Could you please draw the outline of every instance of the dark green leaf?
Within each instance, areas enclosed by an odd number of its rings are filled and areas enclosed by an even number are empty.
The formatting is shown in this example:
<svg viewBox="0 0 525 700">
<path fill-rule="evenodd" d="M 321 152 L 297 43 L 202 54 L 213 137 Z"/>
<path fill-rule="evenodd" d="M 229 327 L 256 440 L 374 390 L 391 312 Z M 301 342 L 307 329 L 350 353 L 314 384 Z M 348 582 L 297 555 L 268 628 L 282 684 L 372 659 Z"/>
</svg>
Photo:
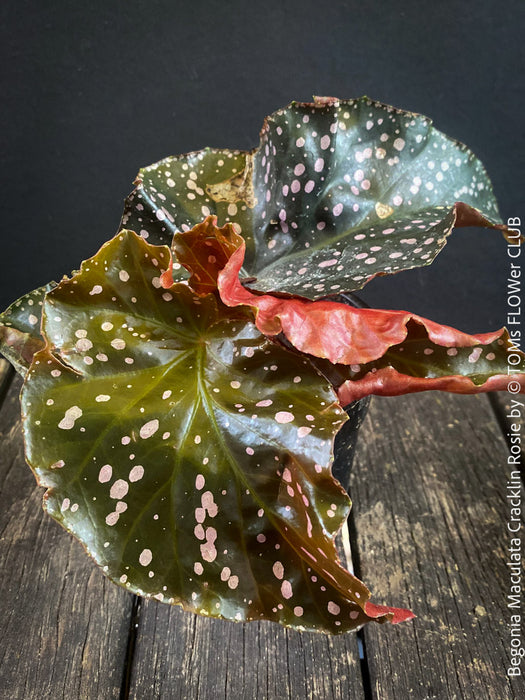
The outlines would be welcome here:
<svg viewBox="0 0 525 700">
<path fill-rule="evenodd" d="M 18 299 L 4 312 L 0 316 L 0 351 L 12 364 L 18 373 L 25 376 L 30 365 L 34 354 L 44 346 L 44 341 L 40 332 L 42 307 L 45 294 L 56 286 L 55 281 L 50 283 L 31 292 Z"/>
<path fill-rule="evenodd" d="M 215 186 L 207 183 L 220 183 L 237 176 L 242 183 L 248 152 L 206 148 L 201 151 L 166 158 L 150 166 L 142 168 L 135 183 L 137 187 L 127 198 L 121 226 L 135 231 L 150 243 L 171 245 L 174 232 L 188 231 L 208 216 L 220 211 L 222 219 L 229 216 L 228 209 L 233 213 L 238 234 L 245 221 L 243 236 L 247 236 L 251 215 L 248 206 L 233 195 L 228 195 L 232 201 L 215 201 L 206 189 L 211 187 L 216 199 L 220 199 Z M 233 192 L 243 192 L 242 188 L 233 186 Z M 218 188 L 226 198 L 226 188 Z"/>
<path fill-rule="evenodd" d="M 430 264 L 443 246 L 454 225 L 499 226 L 499 214 L 489 178 L 482 165 L 469 149 L 434 128 L 430 119 L 363 98 L 352 100 L 319 99 L 315 104 L 294 103 L 265 119 L 259 147 L 249 152 L 206 149 L 186 155 L 168 158 L 140 171 L 138 188 L 128 199 L 122 224 L 155 242 L 169 243 L 173 232 L 190 229 L 209 214 L 216 214 L 220 224 L 231 221 L 247 242 L 244 273 L 258 278 L 252 285 L 258 290 L 287 292 L 313 298 L 361 287 L 374 276 Z"/>
<path fill-rule="evenodd" d="M 344 632 L 372 619 L 398 621 L 412 616 L 409 612 L 370 605 L 366 587 L 339 564 L 333 539 L 349 511 L 349 499 L 330 473 L 333 439 L 345 416 L 330 385 L 315 371 L 309 361 L 272 344 L 246 318 L 236 318 L 211 295 L 198 297 L 183 283 L 164 291 L 159 277 L 169 264 L 169 249 L 151 246 L 132 233 L 123 231 L 82 266 L 81 272 L 46 295 L 42 328 L 49 345 L 35 356 L 22 395 L 27 457 L 41 485 L 49 488 L 44 499 L 48 512 L 79 539 L 108 576 L 128 590 L 207 615 L 242 620 L 267 618 L 305 629 Z"/>
</svg>

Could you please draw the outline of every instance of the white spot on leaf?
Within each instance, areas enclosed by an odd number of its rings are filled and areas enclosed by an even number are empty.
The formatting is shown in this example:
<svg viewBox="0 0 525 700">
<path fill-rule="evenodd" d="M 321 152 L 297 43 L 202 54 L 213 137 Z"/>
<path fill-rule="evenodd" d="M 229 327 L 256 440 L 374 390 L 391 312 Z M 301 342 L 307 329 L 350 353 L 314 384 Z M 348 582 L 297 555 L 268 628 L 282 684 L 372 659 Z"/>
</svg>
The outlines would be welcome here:
<svg viewBox="0 0 525 700">
<path fill-rule="evenodd" d="M 141 553 L 139 557 L 139 563 L 143 566 L 147 566 L 151 563 L 152 559 L 152 553 L 150 549 L 144 549 Z"/>
<path fill-rule="evenodd" d="M 282 580 L 284 575 L 284 569 L 283 565 L 280 561 L 276 561 L 273 566 L 272 569 L 274 575 L 277 579 Z"/>
<path fill-rule="evenodd" d="M 104 483 L 109 482 L 112 476 L 112 466 L 108 464 L 106 464 L 100 469 L 98 479 L 100 483 Z"/>
<path fill-rule="evenodd" d="M 138 481 L 143 478 L 144 473 L 144 469 L 142 465 L 135 465 L 131 470 L 129 474 L 129 480 L 130 482 L 134 482 Z"/>
<path fill-rule="evenodd" d="M 111 487 L 110 492 L 110 496 L 111 498 L 119 500 L 123 498 L 127 495 L 129 488 L 129 484 L 122 479 L 117 479 Z"/>
<path fill-rule="evenodd" d="M 333 615 L 337 615 L 340 613 L 340 609 L 339 605 L 338 605 L 332 601 L 329 601 L 327 607 L 328 611 Z"/>
<path fill-rule="evenodd" d="M 159 428 L 159 423 L 158 419 L 153 419 L 144 424 L 140 429 L 139 434 L 142 439 L 147 439 L 156 433 Z"/>
<path fill-rule="evenodd" d="M 294 416 L 293 414 L 287 411 L 280 411 L 275 414 L 275 421 L 281 424 L 285 424 L 293 421 L 295 417 Z"/>
<path fill-rule="evenodd" d="M 77 406 L 73 406 L 66 411 L 63 419 L 59 422 L 58 427 L 64 430 L 68 430 L 73 428 L 76 420 L 83 415 L 82 409 Z"/>
<path fill-rule="evenodd" d="M 293 592 L 291 584 L 288 580 L 283 581 L 283 582 L 281 586 L 281 591 L 282 595 L 285 599 L 289 599 L 293 596 Z"/>
</svg>

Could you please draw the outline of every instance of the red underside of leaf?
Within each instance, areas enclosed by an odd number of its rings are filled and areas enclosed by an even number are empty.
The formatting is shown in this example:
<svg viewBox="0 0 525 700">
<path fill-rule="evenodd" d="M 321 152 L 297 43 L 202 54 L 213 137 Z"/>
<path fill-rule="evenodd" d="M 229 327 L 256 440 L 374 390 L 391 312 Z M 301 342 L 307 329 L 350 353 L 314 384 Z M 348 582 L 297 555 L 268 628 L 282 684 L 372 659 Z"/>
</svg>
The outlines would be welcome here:
<svg viewBox="0 0 525 700">
<path fill-rule="evenodd" d="M 228 223 L 221 228 L 217 227 L 217 216 L 208 216 L 199 224 L 187 231 L 175 234 L 171 250 L 176 254 L 178 260 L 191 274 L 189 284 L 197 294 L 202 295 L 215 292 L 217 288 L 217 276 L 224 267 L 233 253 L 242 244 L 243 240 L 235 231 L 232 225 Z M 174 283 L 173 276 L 173 259 L 168 269 L 161 277 L 161 284 L 164 288 L 168 288 Z"/>
<path fill-rule="evenodd" d="M 395 624 L 412 619 L 416 617 L 410 610 L 400 608 L 396 608 L 380 605 L 373 604 L 368 601 L 365 605 L 365 613 L 372 618 L 376 618 L 385 615 L 393 614 L 388 618 L 391 623 Z"/>
<path fill-rule="evenodd" d="M 431 390 L 438 390 L 461 394 L 471 394 L 484 393 L 488 391 L 506 391 L 511 378 L 506 375 L 495 375 L 481 385 L 476 385 L 467 377 L 457 375 L 433 378 L 414 377 L 402 374 L 390 366 L 373 373 L 369 373 L 361 379 L 347 381 L 337 389 L 338 397 L 342 405 L 348 405 L 354 401 L 370 395 L 387 396 L 394 396 Z M 516 380 L 521 380 L 522 389 L 519 393 L 525 392 L 524 375 L 515 375 Z"/>
<path fill-rule="evenodd" d="M 244 246 L 240 246 L 219 276 L 219 291 L 223 302 L 229 306 L 248 305 L 256 308 L 256 324 L 260 331 L 268 335 L 278 335 L 281 331 L 299 351 L 330 360 L 333 364 L 365 364 L 382 357 L 387 349 L 406 340 L 408 321 L 414 321 L 424 326 L 432 342 L 447 347 L 468 347 L 493 342 L 500 337 L 502 330 L 490 333 L 470 335 L 407 312 L 356 308 L 330 301 L 312 301 L 295 298 L 281 298 L 266 294 L 258 295 L 244 288 L 241 284 L 238 277 L 244 259 Z"/>
<path fill-rule="evenodd" d="M 169 264 L 168 269 L 163 272 L 160 277 L 161 288 L 168 289 L 173 286 L 174 282 L 173 275 L 173 257 L 171 257 Z"/>
<path fill-rule="evenodd" d="M 511 234 L 512 230 L 506 224 L 499 224 L 492 222 L 482 215 L 480 211 L 469 205 L 463 202 L 456 202 L 454 206 L 455 221 L 454 228 L 475 226 L 482 227 L 488 227 L 500 230 L 507 241 L 514 244 L 525 242 L 525 237 L 520 235 Z"/>
<path fill-rule="evenodd" d="M 286 297 L 257 293 L 243 287 L 238 279 L 243 262 L 244 250 L 243 244 L 231 257 L 218 279 L 219 292 L 224 303 L 230 306 L 247 305 L 255 310 L 256 324 L 260 331 L 269 336 L 281 334 L 300 352 L 338 364 L 356 368 L 384 357 L 392 347 L 402 343 L 409 337 L 409 327 L 421 326 L 430 343 L 446 348 L 468 348 L 504 342 L 504 329 L 489 333 L 471 335 L 407 312 L 357 308 L 331 301 L 311 301 L 296 297 Z M 471 394 L 495 390 L 506 390 L 510 377 L 500 368 L 484 382 L 475 381 L 475 367 L 466 375 L 450 372 L 443 376 L 425 377 L 403 373 L 391 366 L 372 368 L 365 376 L 345 381 L 338 389 L 338 396 L 343 406 L 371 394 L 390 396 L 429 390 L 442 390 L 456 393 Z"/>
</svg>

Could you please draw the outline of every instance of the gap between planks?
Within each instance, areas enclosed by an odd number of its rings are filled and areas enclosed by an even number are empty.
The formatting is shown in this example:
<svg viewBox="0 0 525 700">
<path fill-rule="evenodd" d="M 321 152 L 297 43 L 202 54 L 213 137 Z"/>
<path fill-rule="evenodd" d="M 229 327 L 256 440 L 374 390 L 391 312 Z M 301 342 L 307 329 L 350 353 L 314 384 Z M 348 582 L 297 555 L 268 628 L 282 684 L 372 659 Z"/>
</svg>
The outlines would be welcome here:
<svg viewBox="0 0 525 700">
<path fill-rule="evenodd" d="M 510 664 L 509 612 L 506 597 L 510 585 L 506 562 L 508 541 L 506 491 L 508 450 L 487 396 L 418 395 L 374 401 L 360 443 L 350 489 L 354 504 L 357 553 L 365 583 L 372 589 L 374 602 L 409 607 L 418 615 L 415 620 L 385 630 L 369 624 L 364 631 L 373 698 L 403 700 L 408 697 L 440 700 L 444 698 L 513 700 L 525 696 L 523 679 L 508 680 L 506 672 Z"/>
<path fill-rule="evenodd" d="M 11 384 L 0 411 L 0 491 L 1 495 L 0 522 L 0 618 L 3 624 L 0 639 L 0 696 L 10 700 L 71 699 L 119 698 L 131 606 L 131 596 L 105 579 L 78 543 L 42 510 L 43 489 L 37 486 L 29 468 L 25 463 L 20 420 L 19 393 L 22 381 L 17 376 Z"/>
<path fill-rule="evenodd" d="M 410 644 L 398 644 L 397 636 L 392 636 L 391 629 L 368 626 L 365 632 L 365 651 L 372 659 L 370 667 L 364 662 L 365 672 L 371 674 L 371 690 L 367 689 L 366 678 L 360 678 L 352 673 L 348 678 L 349 671 L 356 671 L 356 653 L 346 645 L 341 646 L 338 642 L 341 638 L 329 639 L 322 637 L 322 643 L 316 644 L 315 640 L 319 635 L 303 635 L 284 630 L 271 623 L 253 623 L 245 628 L 235 624 L 212 620 L 199 619 L 176 608 L 168 609 L 155 603 L 145 602 L 136 640 L 130 641 L 130 630 L 137 632 L 138 617 L 133 615 L 130 610 L 122 619 L 119 639 L 128 638 L 127 648 L 133 661 L 138 661 L 139 668 L 124 666 L 124 680 L 129 671 L 128 686 L 123 696 L 123 684 L 120 688 L 121 697 L 133 697 L 192 697 L 191 693 L 196 690 L 199 698 L 219 698 L 217 683 L 222 683 L 218 674 L 221 670 L 225 675 L 223 689 L 225 698 L 237 692 L 237 697 L 250 697 L 250 693 L 258 692 L 257 698 L 289 698 L 297 697 L 314 698 L 363 698 L 372 697 L 384 700 L 391 698 L 403 698 L 403 691 L 409 692 L 416 698 L 440 698 L 428 689 L 426 695 L 418 694 L 418 688 L 404 686 L 399 680 L 399 671 L 404 663 L 400 657 L 413 659 L 410 665 L 420 669 L 425 659 L 420 657 L 425 646 L 425 629 L 413 638 L 410 634 Z M 39 697 L 37 688 L 47 688 L 55 697 L 59 697 L 58 686 L 52 686 L 58 679 L 45 678 L 44 664 L 39 662 L 38 667 L 28 666 L 26 670 L 27 674 L 23 681 L 24 687 L 23 696 L 18 696 L 16 691 L 11 694 L 11 698 L 20 697 L 26 699 Z M 52 523 L 44 526 L 48 534 L 36 536 L 40 544 L 53 542 L 51 549 L 60 552 L 68 549 L 68 536 L 60 531 L 61 538 L 54 544 L 56 524 Z M 449 683 L 446 687 L 447 692 L 454 693 L 450 697 L 475 697 L 466 691 L 465 677 L 468 681 L 468 668 L 455 665 L 456 678 L 462 687 L 454 689 Z M 69 687 L 86 688 L 90 673 L 88 668 L 81 682 L 79 678 L 80 668 L 75 666 L 74 653 L 68 676 Z M 80 569 L 76 576 L 71 570 L 77 586 L 82 585 L 82 580 L 91 579 L 91 563 L 81 551 L 78 558 Z M 13 375 L 2 360 L 0 364 L 0 389 L 4 394 L 4 405 L 7 400 L 7 389 L 11 383 Z M 93 666 L 93 658 L 88 666 L 99 676 L 107 649 L 99 637 L 97 650 L 92 647 L 94 656 L 99 662 L 99 666 Z M 49 612 L 56 607 L 56 593 L 52 593 L 52 582 L 43 580 L 44 587 L 51 585 L 50 595 L 55 597 L 55 601 L 39 597 L 41 609 L 43 601 L 45 607 L 37 612 L 46 620 Z M 384 673 L 393 660 L 389 655 L 395 645 L 397 652 L 399 669 L 393 672 L 390 686 L 385 681 Z M 485 692 L 503 693 L 497 697 L 506 698 L 517 697 L 509 687 L 496 689 L 485 681 L 486 688 L 482 689 L 480 697 L 485 697 Z M 350 543 L 363 536 L 363 518 L 357 520 L 359 526 L 354 536 L 343 535 L 343 545 L 348 553 Z M 303 675 L 313 668 L 325 665 L 329 672 L 317 677 L 310 675 L 306 681 Z M 359 551 L 357 543 L 352 553 L 357 576 L 361 573 L 359 563 Z M 67 595 L 60 605 L 60 616 L 67 615 Z M 55 663 L 61 666 L 63 649 L 56 649 Z M 29 643 L 28 653 L 40 655 L 32 639 Z M 104 587 L 106 592 L 102 594 L 112 599 L 113 586 Z M 509 430 L 500 419 L 500 438 Z M 370 548 L 365 547 L 365 562 L 370 566 Z M 425 580 L 424 566 L 418 564 L 419 569 L 416 573 Z M 352 511 L 352 518 L 356 515 L 355 507 L 363 508 L 359 497 Z M 169 694 L 176 688 L 191 695 L 179 695 Z M 365 571 L 365 580 L 377 593 L 377 586 L 373 586 Z M 408 409 L 408 417 L 416 415 L 419 409 Z M 389 415 L 396 419 L 400 413 L 389 409 Z M 154 664 L 149 667 L 149 674 L 145 674 L 145 662 Z M 498 402 L 504 401 L 501 405 L 505 408 L 505 397 L 497 396 Z M 18 391 L 16 384 L 11 389 L 9 396 Z M 46 656 L 48 667 L 53 665 L 53 660 Z M 480 680 L 483 680 L 483 667 L 479 667 Z M 401 564 L 401 570 L 410 564 L 408 560 Z M 378 654 L 384 653 L 381 662 L 378 667 Z M 133 644 L 137 641 L 137 652 L 133 655 Z M 87 637 L 91 646 L 94 638 L 92 634 Z M 385 444 L 383 454 L 388 453 L 389 444 Z M 94 580 L 99 580 L 100 574 L 94 571 Z M 398 600 L 394 601 L 380 600 L 382 602 L 402 603 Z M 489 403 L 485 397 L 478 397 L 482 402 Z M 366 449 L 366 444 L 362 444 L 360 454 Z M 179 656 L 170 653 L 178 649 Z M 111 697 L 117 688 L 113 684 Z M 26 604 L 25 615 L 31 606 Z M 423 675 L 423 683 L 430 680 Z M 474 428 L 477 421 L 470 419 Z M 492 411 L 495 402 L 491 396 Z M 425 692 L 419 684 L 419 693 Z M 351 634 L 346 641 L 355 639 Z M 445 653 L 450 657 L 450 650 L 446 649 Z M 378 415 L 385 415 L 382 408 Z M 197 644 L 197 650 L 193 650 L 193 644 Z M 282 656 L 278 660 L 272 654 Z M 238 666 L 244 661 L 244 669 Z M 38 488 L 38 497 L 43 492 Z M 212 672 L 212 678 L 208 673 L 209 668 Z M 365 429 L 361 442 L 367 433 Z M 87 576 L 81 575 L 85 569 Z M 118 645 L 122 651 L 122 641 Z M 406 458 L 409 450 L 403 453 Z M 122 681 L 122 668 L 119 672 Z M 36 623 L 34 631 L 39 630 Z M 179 683 L 189 681 L 188 685 Z M 472 397 L 468 397 L 467 401 L 472 401 Z M 468 615 L 468 609 L 462 616 Z M 166 663 L 171 667 L 167 671 Z M 18 682 L 23 683 L 19 675 Z M 93 697 L 88 694 L 81 697 Z M 418 403 L 420 398 L 413 398 Z M 143 690 L 147 695 L 140 695 Z M 413 595 L 418 596 L 417 589 Z M 176 637 L 180 637 L 178 645 Z M 381 469 L 381 463 L 376 468 Z M 42 555 L 34 554 L 37 558 Z M 414 460 L 410 458 L 407 463 Z"/>
</svg>

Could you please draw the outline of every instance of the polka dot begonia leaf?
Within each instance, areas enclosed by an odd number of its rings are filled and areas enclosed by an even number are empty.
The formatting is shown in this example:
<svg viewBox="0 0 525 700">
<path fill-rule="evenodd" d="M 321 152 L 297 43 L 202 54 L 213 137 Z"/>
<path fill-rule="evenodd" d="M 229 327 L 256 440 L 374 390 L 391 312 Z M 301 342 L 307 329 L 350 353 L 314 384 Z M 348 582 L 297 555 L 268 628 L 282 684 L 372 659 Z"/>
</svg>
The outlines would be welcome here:
<svg viewBox="0 0 525 700">
<path fill-rule="evenodd" d="M 360 365 L 339 365 L 334 369 L 339 375 L 337 393 L 342 404 L 347 405 L 365 396 L 373 395 L 390 396 L 429 390 L 439 390 L 464 394 L 472 394 L 490 391 L 507 391 L 509 382 L 508 359 L 511 354 L 515 361 L 513 368 L 516 380 L 521 378 L 521 387 L 525 378 L 525 355 L 515 347 L 505 329 L 489 334 L 473 337 L 473 344 L 463 346 L 438 344 L 430 340 L 424 327 L 411 320 L 407 325 L 407 334 L 404 341 L 389 348 L 380 359 Z"/>
<path fill-rule="evenodd" d="M 269 336 L 283 337 L 288 346 L 308 356 L 337 389 L 342 406 L 372 394 L 391 396 L 433 389 L 469 394 L 506 389 L 509 382 L 509 354 L 516 358 L 511 368 L 514 374 L 519 373 L 525 387 L 525 356 L 511 341 L 505 329 L 483 334 L 469 334 L 404 311 L 357 308 L 353 305 L 329 300 L 314 301 L 298 297 L 255 293 L 244 287 L 239 280 L 245 246 L 241 244 L 218 276 L 218 287 L 221 299 L 227 306 L 253 309 L 255 322 L 260 331 Z"/>
<path fill-rule="evenodd" d="M 197 296 L 187 284 L 176 283 L 166 290 L 159 281 L 171 262 L 168 247 L 150 245 L 133 232 L 122 231 L 81 267 L 80 272 L 48 293 L 44 301 L 42 331 L 47 345 L 34 355 L 21 395 L 27 458 L 40 484 L 46 488 L 45 509 L 79 540 L 108 577 L 130 591 L 206 615 L 242 621 L 268 619 L 301 629 L 338 633 L 353 629 L 371 620 L 396 622 L 413 616 L 408 611 L 372 605 L 366 587 L 339 563 L 333 539 L 350 510 L 349 498 L 330 472 L 334 436 L 346 418 L 333 389 L 308 360 L 269 342 L 243 310 L 229 309 L 213 294 Z"/>
<path fill-rule="evenodd" d="M 40 332 L 43 301 L 46 293 L 56 286 L 56 282 L 50 282 L 49 284 L 34 290 L 18 299 L 0 315 L 0 351 L 11 363 L 20 375 L 24 377 L 31 363 L 34 353 L 43 347 L 44 343 Z"/>
<path fill-rule="evenodd" d="M 313 103 L 294 103 L 265 118 L 258 147 L 249 152 L 209 149 L 167 158 L 140 171 L 135 191 L 127 199 L 122 223 L 152 242 L 170 244 L 174 232 L 188 230 L 211 214 L 216 215 L 220 226 L 230 221 L 246 242 L 245 276 L 256 278 L 251 284 L 256 290 L 294 293 L 311 299 L 361 288 L 374 276 L 430 264 L 442 248 L 454 226 L 478 225 L 503 229 L 489 178 L 482 164 L 467 147 L 437 130 L 427 117 L 404 111 L 364 98 L 349 100 L 319 98 Z"/>
<path fill-rule="evenodd" d="M 509 356 L 519 358 L 512 371 L 525 387 L 525 356 L 514 347 L 506 330 L 472 336 L 407 312 L 356 308 L 333 300 L 342 292 L 360 288 L 374 277 L 432 263 L 454 226 L 481 225 L 507 231 L 500 221 L 490 182 L 481 163 L 466 147 L 435 129 L 429 119 L 363 98 L 349 101 L 318 97 L 313 104 L 293 103 L 265 119 L 258 147 L 250 151 L 208 149 L 165 159 L 141 170 L 134 191 L 126 201 L 121 231 L 76 273 L 22 297 L 0 316 L 0 349 L 24 377 L 22 410 L 27 460 L 43 488 L 45 509 L 79 540 L 108 577 L 126 590 L 208 616 L 240 621 L 270 619 L 298 629 L 342 633 L 372 622 L 399 622 L 413 617 L 407 610 L 371 604 L 366 586 L 341 565 L 333 542 L 350 509 L 349 497 L 332 475 L 334 438 L 347 418 L 343 406 L 369 394 L 390 395 L 433 389 L 467 393 L 507 388 Z"/>
</svg>

